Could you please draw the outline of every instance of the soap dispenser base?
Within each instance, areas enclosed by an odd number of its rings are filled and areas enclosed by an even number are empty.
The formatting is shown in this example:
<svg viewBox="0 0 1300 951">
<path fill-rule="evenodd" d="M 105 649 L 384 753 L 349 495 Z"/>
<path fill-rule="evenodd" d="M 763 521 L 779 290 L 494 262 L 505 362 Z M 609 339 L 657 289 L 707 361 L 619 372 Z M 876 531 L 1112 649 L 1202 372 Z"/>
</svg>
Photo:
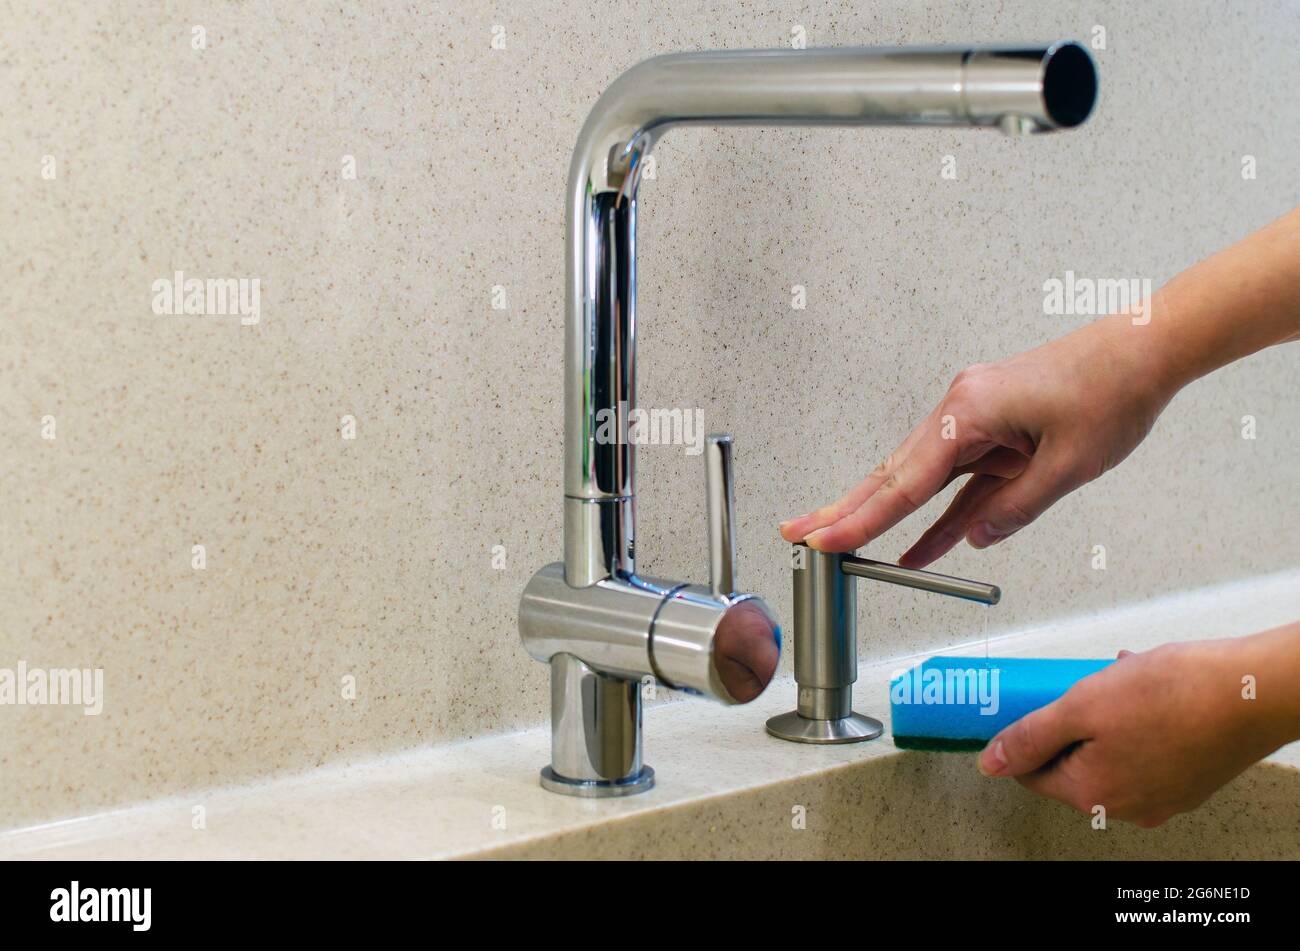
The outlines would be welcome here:
<svg viewBox="0 0 1300 951">
<path fill-rule="evenodd" d="M 813 744 L 840 744 L 866 741 L 879 737 L 883 731 L 883 725 L 880 721 L 854 712 L 845 717 L 834 719 L 815 719 L 802 716 L 796 710 L 769 719 L 766 723 L 766 731 L 774 737 L 794 742 Z"/>
</svg>

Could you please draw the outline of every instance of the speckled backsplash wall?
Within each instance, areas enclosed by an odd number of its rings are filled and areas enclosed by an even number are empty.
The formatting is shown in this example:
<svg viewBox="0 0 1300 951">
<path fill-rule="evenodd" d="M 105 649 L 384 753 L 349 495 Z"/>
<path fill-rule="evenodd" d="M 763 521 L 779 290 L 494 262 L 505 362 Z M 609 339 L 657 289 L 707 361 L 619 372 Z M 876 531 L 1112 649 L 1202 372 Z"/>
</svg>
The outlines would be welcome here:
<svg viewBox="0 0 1300 951">
<path fill-rule="evenodd" d="M 665 139 L 642 197 L 641 396 L 644 406 L 701 408 L 706 427 L 736 434 L 741 582 L 789 616 L 787 556 L 775 523 L 835 496 L 883 458 L 964 365 L 1024 350 L 1083 321 L 1043 315 L 1042 282 L 1065 274 L 1150 277 L 1157 282 L 1296 205 L 1300 117 L 1294 107 L 1300 11 L 1296 4 L 782 3 L 547 3 L 45 3 L 7 2 L 0 34 L 0 301 L 0 667 L 103 668 L 103 713 L 68 706 L 0 706 L 0 828 L 317 764 L 539 724 L 547 713 L 546 669 L 523 654 L 515 629 L 516 598 L 532 570 L 560 555 L 563 181 L 578 126 L 600 91 L 629 64 L 665 50 L 788 45 L 797 26 L 812 46 L 1093 38 L 1104 27 L 1099 111 L 1081 131 L 1023 141 L 970 131 L 686 130 Z M 1257 356 L 1183 393 L 1133 458 L 1005 546 L 946 557 L 938 569 L 1001 583 L 1006 598 L 993 610 L 864 583 L 860 627 L 864 657 L 887 657 L 1299 563 L 1297 351 Z M 705 577 L 701 460 L 674 446 L 641 450 L 639 565 L 655 575 Z M 185 276 L 257 280 L 257 317 L 155 314 L 155 282 Z M 867 550 L 892 560 L 923 525 L 914 518 Z M 1107 569 L 1092 568 L 1093 545 L 1105 545 Z M 1257 439 L 1241 439 L 1244 415 L 1256 419 Z M 806 288 L 806 308 L 792 308 L 792 286 Z"/>
</svg>

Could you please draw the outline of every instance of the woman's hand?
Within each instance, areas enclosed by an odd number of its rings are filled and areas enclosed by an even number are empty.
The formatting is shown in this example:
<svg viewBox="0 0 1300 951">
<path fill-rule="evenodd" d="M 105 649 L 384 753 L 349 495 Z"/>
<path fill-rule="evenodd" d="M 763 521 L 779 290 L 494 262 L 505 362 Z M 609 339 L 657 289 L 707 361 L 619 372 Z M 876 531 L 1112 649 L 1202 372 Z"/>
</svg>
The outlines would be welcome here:
<svg viewBox="0 0 1300 951">
<path fill-rule="evenodd" d="M 961 475 L 972 475 L 947 510 L 899 560 L 908 567 L 922 567 L 937 559 L 964 538 L 975 548 L 985 548 L 1025 527 L 1062 496 L 1115 466 L 1145 437 L 1158 414 L 1177 389 L 1160 367 L 1144 365 L 1149 349 L 1135 345 L 1144 328 L 1123 317 L 1105 319 L 1027 353 L 997 363 L 972 366 L 959 374 L 938 406 L 878 468 L 839 501 L 780 525 L 783 538 L 825 551 L 851 551 L 876 538 Z"/>
<path fill-rule="evenodd" d="M 1255 233 L 1178 275 L 1141 306 L 1140 315 L 1106 317 L 1047 345 L 1002 362 L 974 366 L 960 373 L 939 405 L 876 470 L 839 501 L 780 525 L 783 538 L 825 551 L 850 551 L 878 537 L 962 474 L 973 475 L 944 513 L 900 561 L 919 568 L 941 556 L 963 538 L 982 549 L 1026 526 L 1063 495 L 1114 467 L 1143 439 L 1158 414 L 1181 386 L 1219 367 L 1271 345 L 1300 338 L 1300 208 Z"/>
<path fill-rule="evenodd" d="M 979 769 L 987 775 L 1013 777 L 1028 789 L 1063 802 L 1088 815 L 1102 805 L 1107 817 L 1153 828 L 1179 812 L 1190 811 L 1251 764 L 1300 735 L 1293 677 L 1300 662 L 1300 624 L 1244 638 L 1170 644 L 1137 655 L 1122 651 L 1118 662 L 1080 681 L 1060 699 L 1025 716 L 994 737 L 979 757 Z"/>
</svg>

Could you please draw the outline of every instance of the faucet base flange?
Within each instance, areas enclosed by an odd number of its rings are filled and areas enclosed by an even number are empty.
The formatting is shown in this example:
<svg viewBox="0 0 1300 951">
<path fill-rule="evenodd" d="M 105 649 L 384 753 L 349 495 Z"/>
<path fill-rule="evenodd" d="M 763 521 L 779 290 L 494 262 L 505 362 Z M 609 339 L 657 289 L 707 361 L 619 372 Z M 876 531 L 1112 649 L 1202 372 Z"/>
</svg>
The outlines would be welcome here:
<svg viewBox="0 0 1300 951">
<path fill-rule="evenodd" d="M 877 720 L 852 711 L 846 716 L 834 719 L 815 719 L 802 716 L 798 711 L 792 711 L 769 719 L 766 723 L 766 733 L 783 740 L 812 744 L 842 744 L 866 741 L 879 737 L 883 731 L 883 724 Z"/>
<path fill-rule="evenodd" d="M 556 774 L 551 767 L 547 766 L 540 771 L 540 784 L 545 790 L 559 794 L 587 798 L 604 798 L 628 796 L 648 791 L 654 786 L 654 770 L 648 766 L 643 766 L 639 772 L 628 778 L 617 780 L 571 780 Z"/>
</svg>

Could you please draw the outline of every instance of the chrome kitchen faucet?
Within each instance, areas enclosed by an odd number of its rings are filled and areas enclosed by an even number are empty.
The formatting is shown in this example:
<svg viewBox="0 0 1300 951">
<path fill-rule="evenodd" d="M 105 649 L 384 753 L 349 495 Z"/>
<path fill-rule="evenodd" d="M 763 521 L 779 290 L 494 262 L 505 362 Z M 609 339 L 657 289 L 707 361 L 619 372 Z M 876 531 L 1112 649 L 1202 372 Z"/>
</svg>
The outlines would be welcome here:
<svg viewBox="0 0 1300 951">
<path fill-rule="evenodd" d="M 764 690 L 779 661 L 780 630 L 772 611 L 756 596 L 734 592 L 730 437 L 712 435 L 706 444 L 710 569 L 707 587 L 644 577 L 635 573 L 634 447 L 623 435 L 635 400 L 636 203 L 643 161 L 667 129 L 686 124 L 988 126 L 1015 134 L 1070 128 L 1085 121 L 1095 102 L 1097 82 L 1093 61 L 1082 45 L 1069 42 L 1002 48 L 909 48 L 727 51 L 669 54 L 642 62 L 621 75 L 596 102 L 580 133 L 569 170 L 566 217 L 566 274 L 564 560 L 539 569 L 522 593 L 519 621 L 521 637 L 530 655 L 551 665 L 552 756 L 541 783 L 552 791 L 584 796 L 622 795 L 650 789 L 654 772 L 642 763 L 641 682 L 649 678 L 732 703 L 748 702 Z"/>
</svg>

